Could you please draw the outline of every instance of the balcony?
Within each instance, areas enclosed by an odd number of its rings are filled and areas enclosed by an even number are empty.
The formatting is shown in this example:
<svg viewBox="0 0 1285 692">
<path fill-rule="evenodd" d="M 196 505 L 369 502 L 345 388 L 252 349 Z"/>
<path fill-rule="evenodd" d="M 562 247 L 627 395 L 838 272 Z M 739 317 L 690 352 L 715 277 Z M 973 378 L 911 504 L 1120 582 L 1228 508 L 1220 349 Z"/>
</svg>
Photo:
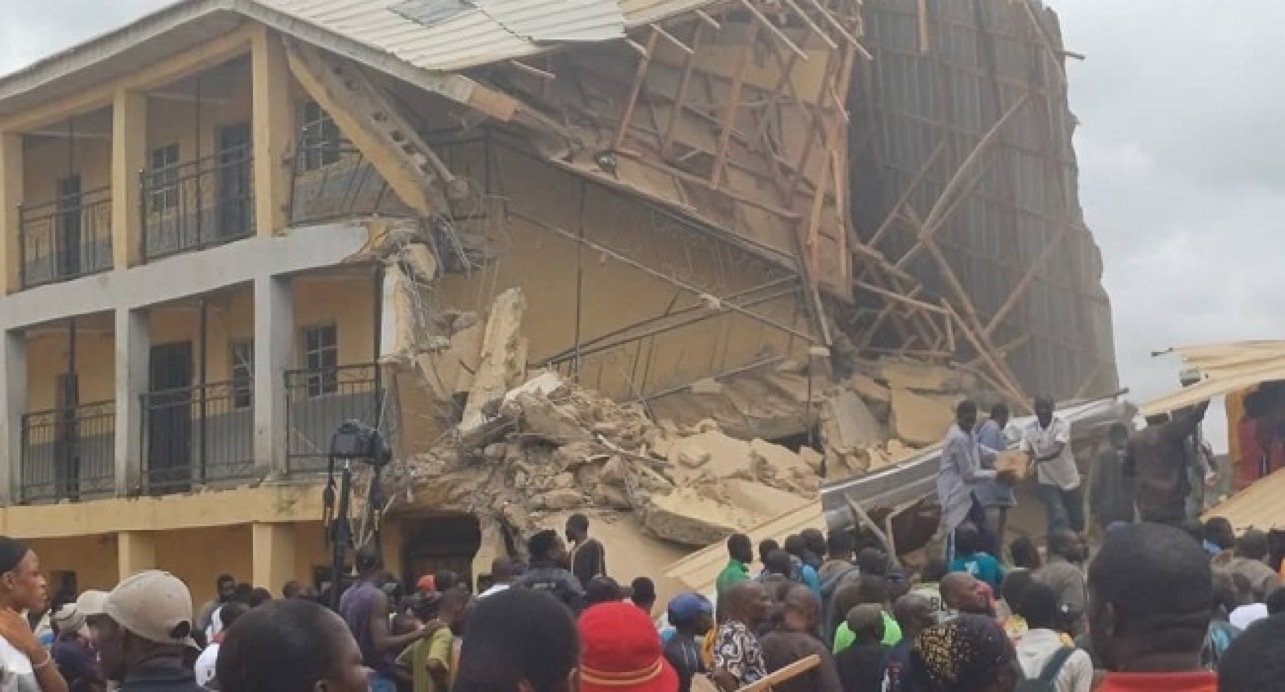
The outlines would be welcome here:
<svg viewBox="0 0 1285 692">
<path fill-rule="evenodd" d="M 222 382 L 151 392 L 142 395 L 142 439 L 145 485 L 148 492 L 155 494 L 185 492 L 195 486 L 257 478 L 253 452 L 253 401 L 249 383 Z"/>
<path fill-rule="evenodd" d="M 352 418 L 383 430 L 388 417 L 384 411 L 385 396 L 380 381 L 380 373 L 378 364 L 361 364 L 306 370 L 286 371 L 285 378 L 287 401 L 286 417 L 288 434 L 287 467 L 290 472 L 312 472 L 326 470 L 331 435 L 345 421 Z"/>
<path fill-rule="evenodd" d="M 345 140 L 338 139 L 337 130 L 329 136 L 309 136 L 306 129 L 300 140 L 292 174 L 290 221 L 293 226 L 355 216 L 414 216 L 413 212 L 404 205 L 362 153 Z"/>
<path fill-rule="evenodd" d="M 56 201 L 19 208 L 19 240 L 22 287 L 28 288 L 72 279 L 112 269 L 111 218 L 111 191 L 109 186 L 92 190 L 66 195 Z"/>
<path fill-rule="evenodd" d="M 29 413 L 22 416 L 22 451 L 20 489 L 21 501 L 25 503 L 52 502 L 112 494 L 115 487 L 114 443 L 115 416 L 114 403 L 110 401 Z"/>
<path fill-rule="evenodd" d="M 253 184 L 253 150 L 249 142 L 224 148 L 217 154 L 190 161 L 154 168 L 141 173 L 143 233 L 143 255 L 146 262 L 177 254 L 199 250 L 251 236 L 255 231 Z"/>
</svg>

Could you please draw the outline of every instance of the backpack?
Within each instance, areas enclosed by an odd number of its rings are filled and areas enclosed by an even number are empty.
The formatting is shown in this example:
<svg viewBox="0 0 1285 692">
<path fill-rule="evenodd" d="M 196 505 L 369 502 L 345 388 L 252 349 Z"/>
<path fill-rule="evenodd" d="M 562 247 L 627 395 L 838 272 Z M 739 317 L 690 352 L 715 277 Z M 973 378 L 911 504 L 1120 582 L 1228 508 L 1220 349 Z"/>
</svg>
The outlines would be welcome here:
<svg viewBox="0 0 1285 692">
<path fill-rule="evenodd" d="M 1076 649 L 1068 647 L 1062 647 L 1049 659 L 1036 678 L 1026 678 L 1019 664 L 1015 663 L 1018 667 L 1018 673 L 1021 678 L 1014 689 L 1014 692 L 1054 692 L 1056 679 L 1067 660 L 1075 653 Z"/>
</svg>

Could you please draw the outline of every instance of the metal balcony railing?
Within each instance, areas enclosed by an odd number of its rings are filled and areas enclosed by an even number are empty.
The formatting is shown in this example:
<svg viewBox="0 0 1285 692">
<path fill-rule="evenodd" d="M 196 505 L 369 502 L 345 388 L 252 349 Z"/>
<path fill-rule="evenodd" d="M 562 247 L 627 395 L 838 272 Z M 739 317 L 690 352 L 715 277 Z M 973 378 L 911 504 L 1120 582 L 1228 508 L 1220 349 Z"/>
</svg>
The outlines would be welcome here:
<svg viewBox="0 0 1285 692">
<path fill-rule="evenodd" d="M 385 430 L 383 411 L 385 393 L 381 386 L 379 365 L 375 364 L 360 364 L 313 370 L 292 370 L 285 373 L 288 442 L 287 463 L 289 472 L 309 472 L 325 470 L 331 436 L 343 421 L 354 419 Z"/>
<path fill-rule="evenodd" d="M 23 289 L 71 279 L 112 269 L 111 218 L 111 188 L 103 187 L 51 202 L 19 207 L 19 238 L 21 278 Z"/>
<path fill-rule="evenodd" d="M 362 153 L 346 140 L 304 135 L 301 139 L 293 167 L 290 212 L 291 225 L 309 224 L 332 219 L 378 214 L 386 216 L 410 216 L 414 213 L 404 205 Z"/>
<path fill-rule="evenodd" d="M 23 503 L 74 500 L 86 497 L 112 494 L 115 488 L 114 439 L 115 419 L 114 402 L 108 401 L 28 413 L 22 416 L 22 453 L 20 477 L 20 496 Z"/>
<path fill-rule="evenodd" d="M 146 489 L 153 494 L 183 492 L 197 485 L 256 478 L 253 447 L 253 403 L 250 392 L 243 385 L 221 382 L 145 393 L 142 397 L 142 443 Z"/>
<path fill-rule="evenodd" d="M 255 231 L 253 184 L 253 148 L 248 144 L 222 151 L 215 155 L 140 172 L 142 193 L 140 202 L 144 228 L 142 240 L 144 259 L 149 261 L 180 253 L 198 250 L 251 236 Z"/>
</svg>

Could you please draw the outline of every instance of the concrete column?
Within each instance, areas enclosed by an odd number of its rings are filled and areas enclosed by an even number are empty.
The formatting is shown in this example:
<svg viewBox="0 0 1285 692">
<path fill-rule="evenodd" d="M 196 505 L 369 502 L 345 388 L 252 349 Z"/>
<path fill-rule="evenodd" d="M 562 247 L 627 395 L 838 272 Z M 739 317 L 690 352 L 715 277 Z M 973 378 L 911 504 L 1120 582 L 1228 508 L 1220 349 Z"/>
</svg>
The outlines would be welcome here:
<svg viewBox="0 0 1285 692">
<path fill-rule="evenodd" d="M 251 46 L 253 122 L 255 217 L 258 236 L 267 236 L 283 233 L 288 225 L 287 215 L 289 206 L 295 121 L 288 64 L 281 38 L 266 27 L 258 26 L 252 35 Z"/>
<path fill-rule="evenodd" d="M 147 98 L 145 93 L 123 90 L 116 91 L 113 108 L 111 185 L 112 189 L 112 248 L 114 266 L 117 270 L 142 264 L 142 241 L 143 227 L 140 172 L 145 168 L 147 160 Z"/>
<path fill-rule="evenodd" d="M 263 523 L 257 522 L 252 524 L 252 583 L 257 587 L 264 587 L 277 596 L 286 582 L 296 578 L 295 569 L 296 548 L 295 543 L 295 526 L 289 523 Z"/>
<path fill-rule="evenodd" d="M 156 568 L 156 561 L 154 540 L 152 532 L 128 531 L 122 531 L 117 534 L 118 572 L 119 579 L 123 579 L 138 572 Z"/>
<path fill-rule="evenodd" d="M 254 400 L 255 462 L 263 471 L 281 476 L 287 472 L 286 447 L 288 437 L 284 373 L 292 362 L 294 321 L 292 288 L 288 277 L 259 277 L 254 281 L 254 322 L 255 326 L 254 381 Z"/>
<path fill-rule="evenodd" d="M 6 467 L 0 475 L 0 504 L 7 506 L 19 503 L 21 496 L 22 419 L 27 404 L 27 380 L 26 341 L 25 336 L 21 331 L 3 332 L 0 338 L 0 365 L 3 369 L 2 381 L 4 390 L 0 395 L 0 453 L 4 453 Z"/>
<path fill-rule="evenodd" d="M 0 291 L 8 295 L 21 289 L 21 257 L 19 228 L 20 224 L 19 206 L 23 203 L 24 188 L 23 159 L 23 137 L 20 133 L 0 132 Z"/>
<path fill-rule="evenodd" d="M 492 564 L 496 558 L 509 556 L 500 525 L 496 519 L 489 517 L 479 517 L 479 525 L 481 537 L 479 547 L 471 563 L 473 586 L 476 592 L 479 576 L 491 574 Z"/>
<path fill-rule="evenodd" d="M 147 391 L 149 375 L 150 340 L 147 312 L 140 310 L 118 308 L 115 313 L 115 341 L 116 351 L 115 374 L 115 458 L 117 495 L 127 495 L 142 487 L 143 470 L 142 429 L 143 415 L 140 396 Z"/>
</svg>

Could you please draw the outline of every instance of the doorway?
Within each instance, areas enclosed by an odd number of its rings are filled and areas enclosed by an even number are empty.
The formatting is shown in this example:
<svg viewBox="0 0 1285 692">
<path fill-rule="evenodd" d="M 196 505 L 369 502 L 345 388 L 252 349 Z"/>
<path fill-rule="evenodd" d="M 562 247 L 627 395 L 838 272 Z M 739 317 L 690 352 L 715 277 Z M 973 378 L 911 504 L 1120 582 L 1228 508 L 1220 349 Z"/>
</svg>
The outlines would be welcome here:
<svg viewBox="0 0 1285 692">
<path fill-rule="evenodd" d="M 242 123 L 218 129 L 219 144 L 218 242 L 244 236 L 252 230 L 253 209 L 252 196 L 251 131 L 249 123 Z"/>
<path fill-rule="evenodd" d="M 407 518 L 403 520 L 407 537 L 403 549 L 403 580 L 412 587 L 421 575 L 449 570 L 457 574 L 462 584 L 473 585 L 472 562 L 481 544 L 481 532 L 477 517 L 466 514 L 443 514 L 416 519 Z"/>
<path fill-rule="evenodd" d="M 152 347 L 150 351 L 149 371 L 148 424 L 148 458 L 147 473 L 149 490 L 157 492 L 181 492 L 190 488 L 191 448 L 192 423 L 191 418 L 192 345 L 190 341 Z"/>
</svg>

